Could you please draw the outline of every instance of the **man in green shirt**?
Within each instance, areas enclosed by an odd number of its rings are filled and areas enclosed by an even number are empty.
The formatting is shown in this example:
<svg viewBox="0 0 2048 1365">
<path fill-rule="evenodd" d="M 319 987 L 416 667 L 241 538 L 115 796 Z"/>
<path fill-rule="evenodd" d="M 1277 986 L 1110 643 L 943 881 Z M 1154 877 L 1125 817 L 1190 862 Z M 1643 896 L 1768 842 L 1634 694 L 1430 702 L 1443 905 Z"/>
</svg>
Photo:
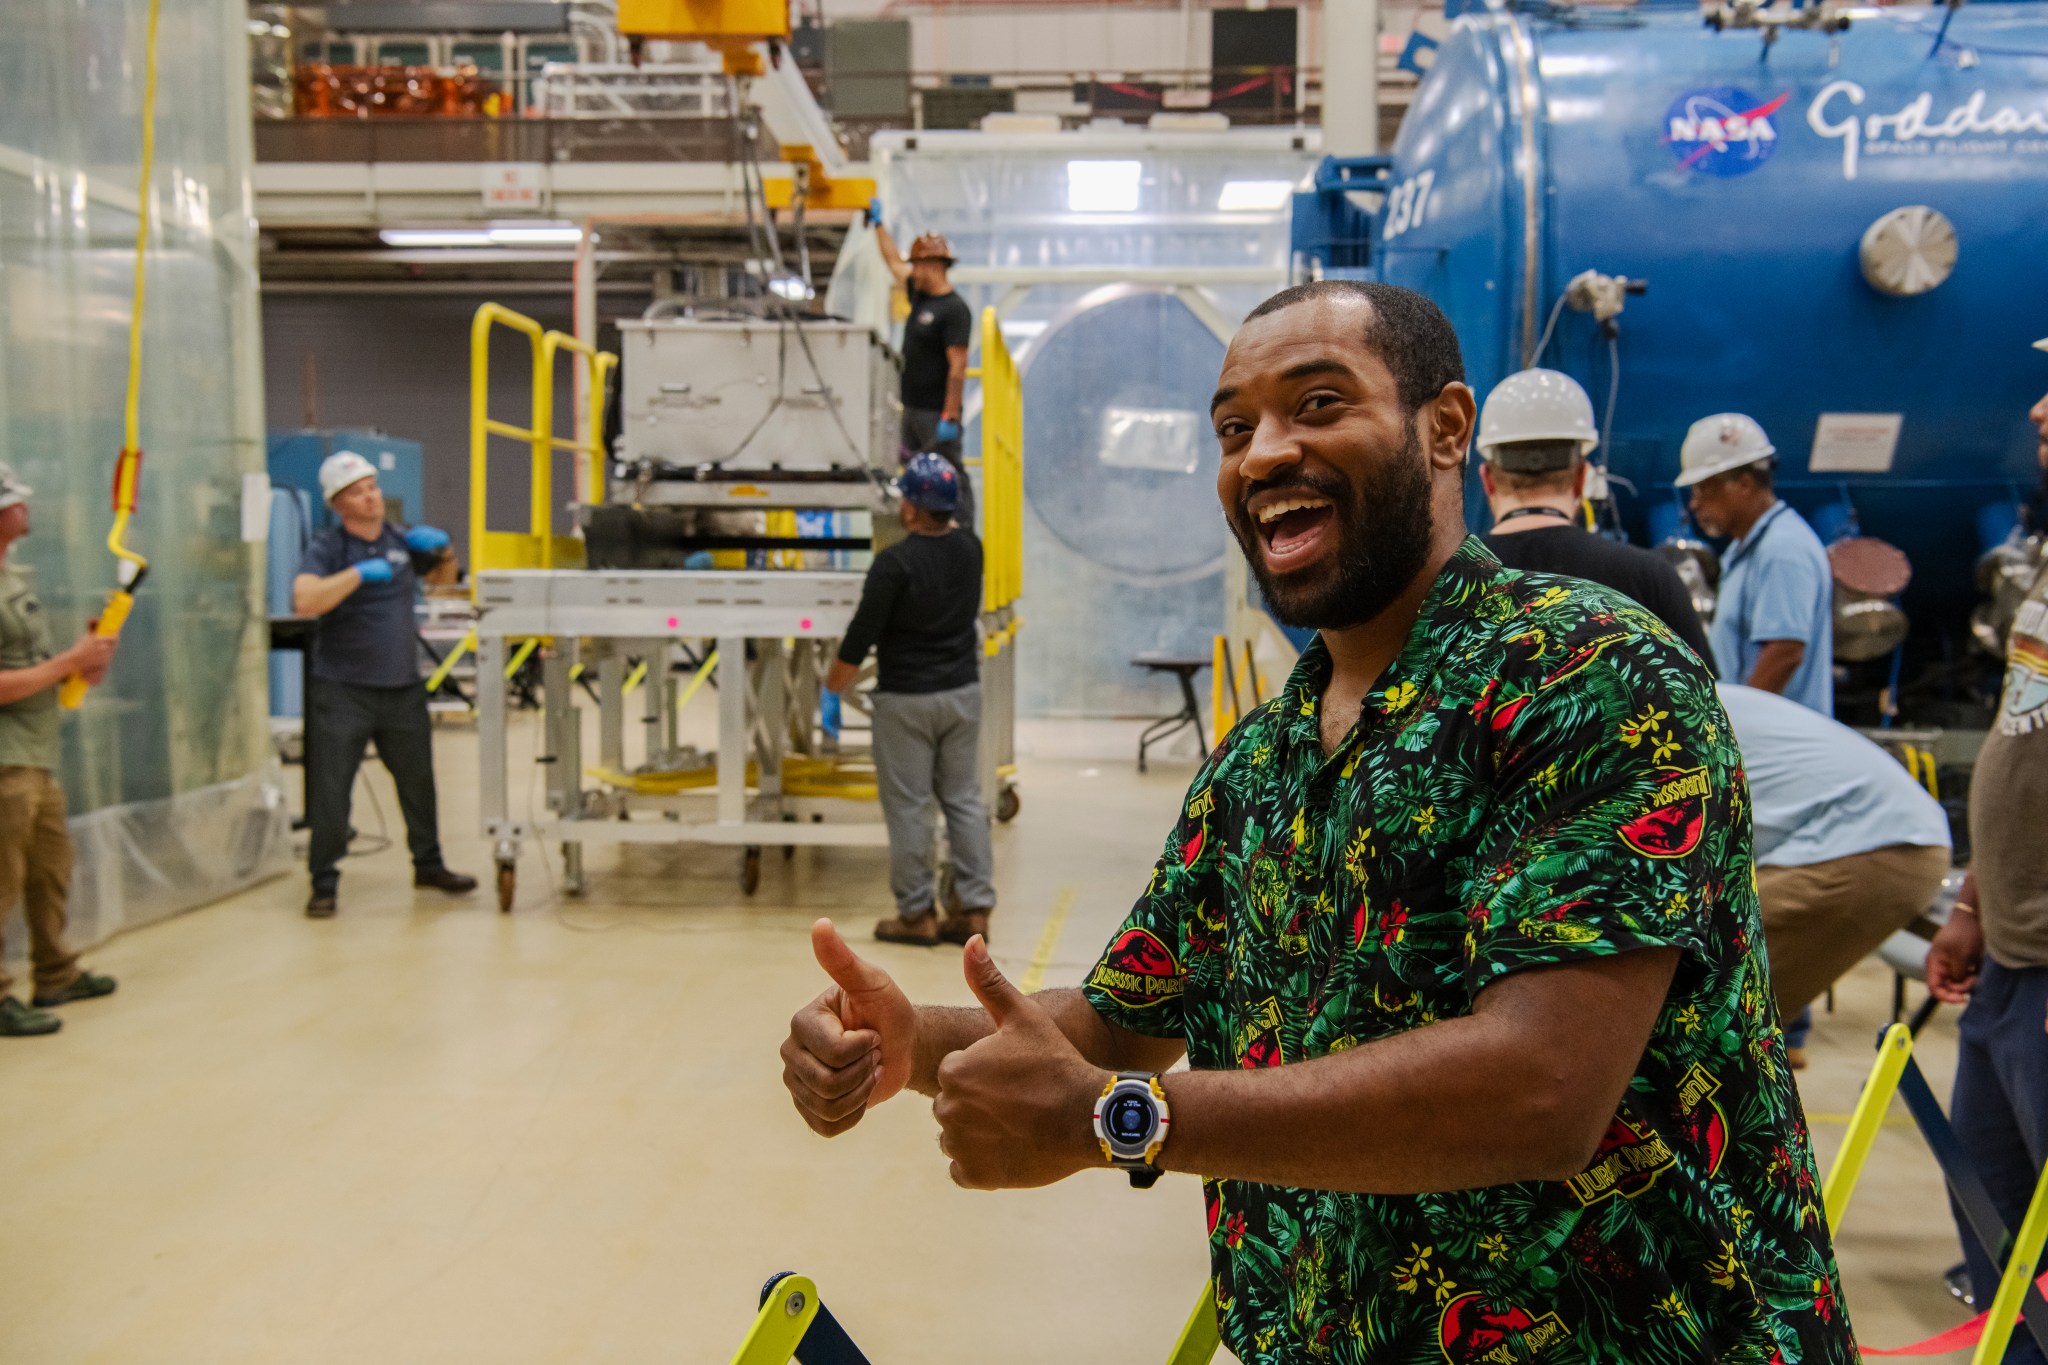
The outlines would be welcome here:
<svg viewBox="0 0 2048 1365">
<path fill-rule="evenodd" d="M 32 571 L 9 555 L 14 543 L 30 533 L 29 489 L 7 464 L 0 463 L 0 924 L 11 918 L 18 903 L 26 905 L 34 978 L 33 1007 L 11 994 L 12 979 L 0 961 L 0 1036 L 37 1036 L 57 1032 L 62 1023 L 48 1008 L 113 992 L 114 978 L 84 971 L 63 937 L 72 861 L 64 794 L 55 776 L 59 747 L 59 689 L 65 678 L 78 673 L 95 686 L 106 677 L 117 641 L 87 633 L 62 653 L 53 653 L 47 619 L 36 596 Z"/>
<path fill-rule="evenodd" d="M 1640 605 L 1586 581 L 1508 570 L 1463 529 L 1463 469 L 1475 411 L 1449 322 L 1422 296 L 1384 285 L 1329 281 L 1282 292 L 1253 312 L 1231 343 L 1211 412 L 1222 452 L 1219 497 L 1276 616 L 1320 631 L 1279 696 L 1247 715 L 1198 772 L 1149 884 L 1082 989 L 1020 995 L 975 940 L 964 960 L 980 1009 L 919 1008 L 819 922 L 813 948 L 835 985 L 793 1018 L 784 1081 L 813 1129 L 834 1135 L 906 1085 L 931 1096 L 954 1180 L 972 1188 L 1036 1186 L 1111 1163 L 1148 1185 L 1162 1169 L 1204 1177 L 1216 1308 L 1225 1341 L 1245 1364 L 1849 1365 L 1856 1360 L 1806 1134 L 1772 1003 L 1750 855 L 1751 828 L 1740 758 L 1708 670 Z"/>
</svg>

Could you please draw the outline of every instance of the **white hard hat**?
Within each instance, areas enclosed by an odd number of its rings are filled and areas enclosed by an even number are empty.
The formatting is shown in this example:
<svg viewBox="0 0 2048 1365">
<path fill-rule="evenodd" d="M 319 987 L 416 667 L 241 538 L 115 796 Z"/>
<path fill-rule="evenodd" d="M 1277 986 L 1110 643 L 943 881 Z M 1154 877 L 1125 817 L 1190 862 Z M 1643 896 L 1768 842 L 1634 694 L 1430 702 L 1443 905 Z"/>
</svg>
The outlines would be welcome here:
<svg viewBox="0 0 2048 1365">
<path fill-rule="evenodd" d="M 342 450 L 328 457 L 322 464 L 319 471 L 319 481 L 324 500 L 330 503 L 339 492 L 365 478 L 374 478 L 378 472 L 369 460 L 357 452 Z"/>
<path fill-rule="evenodd" d="M 1554 370 L 1535 368 L 1514 373 L 1500 382 L 1487 397 L 1481 411 L 1476 444 L 1483 459 L 1495 459 L 1498 446 L 1526 442 L 1577 442 L 1577 454 L 1586 455 L 1599 443 L 1592 404 L 1584 389 L 1572 378 Z"/>
<path fill-rule="evenodd" d="M 1740 413 L 1720 413 L 1701 419 L 1692 424 L 1682 444 L 1680 456 L 1681 470 L 1674 482 L 1677 487 L 1689 487 L 1712 477 L 1754 464 L 1772 456 L 1776 450 L 1762 428 L 1754 419 Z"/>
</svg>

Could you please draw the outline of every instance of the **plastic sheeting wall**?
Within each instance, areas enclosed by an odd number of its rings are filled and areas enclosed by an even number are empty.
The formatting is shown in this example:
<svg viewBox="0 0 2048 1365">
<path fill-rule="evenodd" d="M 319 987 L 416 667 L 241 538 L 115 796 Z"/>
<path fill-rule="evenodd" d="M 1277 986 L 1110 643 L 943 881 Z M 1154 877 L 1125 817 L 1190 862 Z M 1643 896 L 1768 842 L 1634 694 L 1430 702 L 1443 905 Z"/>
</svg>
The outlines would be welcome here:
<svg viewBox="0 0 2048 1365">
<path fill-rule="evenodd" d="M 264 468 L 248 96 L 242 0 L 189 0 L 163 5 L 141 409 L 142 500 L 129 537 L 152 563 L 109 681 L 65 721 L 62 769 L 78 845 L 72 909 L 73 935 L 81 944 L 217 897 L 285 864 L 289 834 L 268 749 L 259 545 L 242 540 L 244 475 Z M 110 585 L 108 480 L 122 436 L 146 26 L 143 0 L 106 0 L 92 5 L 11 5 L 0 36 L 0 344 L 0 453 L 35 489 L 31 535 L 11 552 L 33 567 L 60 646 L 81 630 Z"/>
<path fill-rule="evenodd" d="M 1131 657 L 1149 651 L 1206 658 L 1223 623 L 1227 534 L 1214 491 L 1219 453 L 1206 414 L 1230 329 L 1286 279 L 1290 260 L 1287 182 L 1302 182 L 1320 155 L 1315 130 L 1264 129 L 1193 133 L 1092 128 L 1058 135 L 878 134 L 871 145 L 890 227 L 901 243 L 926 230 L 947 234 L 959 259 L 956 284 L 975 311 L 994 304 L 1023 373 L 1025 405 L 1026 559 L 1019 652 L 1019 712 L 1035 715 L 1121 716 L 1155 714 L 1179 705 L 1170 683 L 1135 670 Z M 968 449 L 978 445 L 970 387 Z"/>
</svg>

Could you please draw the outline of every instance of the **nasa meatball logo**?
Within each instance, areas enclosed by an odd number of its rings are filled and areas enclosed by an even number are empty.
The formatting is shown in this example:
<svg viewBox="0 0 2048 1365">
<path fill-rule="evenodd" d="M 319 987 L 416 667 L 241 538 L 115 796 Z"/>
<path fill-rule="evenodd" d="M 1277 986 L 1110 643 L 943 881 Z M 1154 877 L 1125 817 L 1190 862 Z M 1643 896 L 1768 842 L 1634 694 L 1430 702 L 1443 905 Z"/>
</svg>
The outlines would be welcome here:
<svg viewBox="0 0 2048 1365">
<path fill-rule="evenodd" d="M 1127 1008 L 1142 1009 L 1153 1007 L 1183 994 L 1184 982 L 1176 957 L 1156 935 L 1135 926 L 1120 933 L 1090 977 L 1089 984 Z"/>
<path fill-rule="evenodd" d="M 1768 101 L 1738 87 L 1716 86 L 1692 90 L 1680 95 L 1667 110 L 1663 140 L 1684 169 L 1720 177 L 1738 176 L 1755 170 L 1771 157 L 1779 137 L 1774 117 L 1789 97 L 1789 92 Z"/>
</svg>

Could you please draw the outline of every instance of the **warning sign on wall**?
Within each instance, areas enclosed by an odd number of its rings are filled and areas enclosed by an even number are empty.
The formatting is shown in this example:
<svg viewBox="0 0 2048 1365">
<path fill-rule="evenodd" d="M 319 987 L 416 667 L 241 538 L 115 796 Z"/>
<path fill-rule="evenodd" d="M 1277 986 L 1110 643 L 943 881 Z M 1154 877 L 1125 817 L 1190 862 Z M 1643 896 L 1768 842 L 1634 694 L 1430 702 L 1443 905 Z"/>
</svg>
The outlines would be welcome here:
<svg viewBox="0 0 2048 1365">
<path fill-rule="evenodd" d="M 1902 421 L 1902 413 L 1822 413 L 1818 420 L 1809 466 L 1809 472 L 1849 473 L 1854 472 L 1882 473 L 1891 471 Z"/>
<path fill-rule="evenodd" d="M 486 163 L 481 166 L 483 207 L 492 211 L 538 211 L 542 208 L 543 167 L 538 163 Z"/>
</svg>

